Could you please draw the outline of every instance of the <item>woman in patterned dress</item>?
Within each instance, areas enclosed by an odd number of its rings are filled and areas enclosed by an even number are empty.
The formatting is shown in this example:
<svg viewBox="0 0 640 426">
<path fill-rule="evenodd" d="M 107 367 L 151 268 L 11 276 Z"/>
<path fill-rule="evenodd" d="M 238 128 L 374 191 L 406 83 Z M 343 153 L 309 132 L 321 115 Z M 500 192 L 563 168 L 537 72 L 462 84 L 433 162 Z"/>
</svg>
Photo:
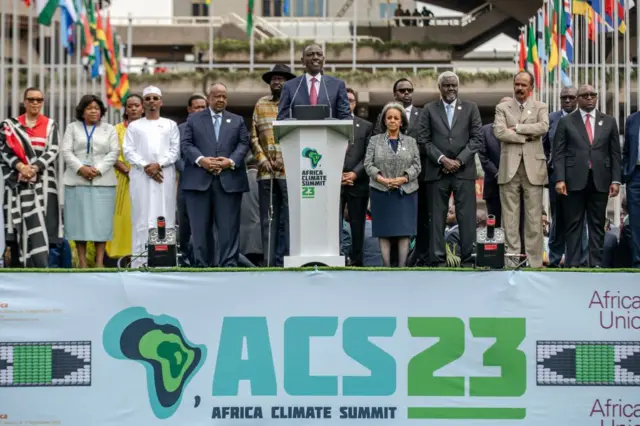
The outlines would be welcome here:
<svg viewBox="0 0 640 426">
<path fill-rule="evenodd" d="M 114 217 L 113 236 L 112 240 L 107 243 L 106 249 L 108 257 L 112 259 L 117 259 L 131 255 L 132 239 L 131 204 L 129 192 L 129 174 L 130 166 L 124 158 L 122 151 L 122 147 L 127 128 L 129 123 L 143 117 L 142 97 L 136 94 L 132 94 L 126 99 L 125 108 L 124 121 L 116 125 L 115 127 L 119 142 L 120 152 L 118 159 L 115 165 L 117 181 L 116 194 L 116 204 Z"/>
<path fill-rule="evenodd" d="M 26 113 L 16 118 L 7 119 L 0 124 L 0 169 L 5 181 L 4 228 L 8 245 L 12 247 L 11 267 L 49 267 L 49 247 L 60 243 L 62 236 L 62 225 L 59 206 L 57 185 L 59 137 L 56 122 L 40 113 L 44 103 L 44 93 L 36 88 L 28 88 L 24 93 L 24 104 Z"/>
</svg>

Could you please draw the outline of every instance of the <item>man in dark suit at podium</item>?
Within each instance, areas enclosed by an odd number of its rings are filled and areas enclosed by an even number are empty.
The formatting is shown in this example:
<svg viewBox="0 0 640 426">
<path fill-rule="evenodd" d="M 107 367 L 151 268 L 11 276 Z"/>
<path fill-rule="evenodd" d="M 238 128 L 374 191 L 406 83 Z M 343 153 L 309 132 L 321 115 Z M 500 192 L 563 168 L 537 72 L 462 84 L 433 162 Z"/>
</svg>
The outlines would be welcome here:
<svg viewBox="0 0 640 426">
<path fill-rule="evenodd" d="M 352 266 L 363 266 L 363 251 L 367 208 L 369 196 L 369 178 L 364 169 L 364 159 L 369 141 L 373 130 L 373 124 L 353 114 L 354 126 L 354 142 L 348 145 L 343 168 L 341 198 L 341 213 L 347 205 L 352 240 L 350 257 Z M 357 104 L 357 98 L 354 90 L 348 87 L 347 92 L 351 112 L 353 112 Z"/>
<path fill-rule="evenodd" d="M 334 77 L 322 74 L 325 59 L 321 46 L 312 43 L 303 50 L 302 63 L 305 68 L 305 74 L 288 81 L 283 87 L 278 110 L 277 120 L 282 120 L 294 117 L 295 107 L 303 105 L 325 105 L 329 107 L 330 118 L 345 120 L 351 120 L 352 116 L 349 106 L 345 82 Z"/>
</svg>

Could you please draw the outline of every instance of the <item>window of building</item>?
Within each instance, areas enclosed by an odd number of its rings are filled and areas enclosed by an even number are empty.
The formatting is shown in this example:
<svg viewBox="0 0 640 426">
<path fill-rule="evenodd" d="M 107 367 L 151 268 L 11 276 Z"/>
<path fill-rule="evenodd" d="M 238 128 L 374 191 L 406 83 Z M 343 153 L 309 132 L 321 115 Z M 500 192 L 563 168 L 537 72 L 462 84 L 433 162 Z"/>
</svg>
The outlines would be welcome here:
<svg viewBox="0 0 640 426">
<path fill-rule="evenodd" d="M 295 16 L 302 17 L 320 17 L 323 15 L 324 1 L 326 0 L 289 0 L 295 3 L 295 7 L 294 12 Z"/>
<path fill-rule="evenodd" d="M 262 0 L 262 14 L 264 17 L 268 17 L 272 16 L 271 9 L 271 5 L 272 1 L 270 0 Z"/>
<path fill-rule="evenodd" d="M 192 3 L 192 16 L 197 17 L 208 17 L 209 15 L 209 7 L 206 3 L 205 5 L 205 0 L 194 0 Z"/>
<path fill-rule="evenodd" d="M 398 6 L 398 4 L 396 3 L 388 3 L 384 4 L 380 4 L 380 17 L 381 19 L 385 19 L 392 18 L 393 17 Z"/>
</svg>

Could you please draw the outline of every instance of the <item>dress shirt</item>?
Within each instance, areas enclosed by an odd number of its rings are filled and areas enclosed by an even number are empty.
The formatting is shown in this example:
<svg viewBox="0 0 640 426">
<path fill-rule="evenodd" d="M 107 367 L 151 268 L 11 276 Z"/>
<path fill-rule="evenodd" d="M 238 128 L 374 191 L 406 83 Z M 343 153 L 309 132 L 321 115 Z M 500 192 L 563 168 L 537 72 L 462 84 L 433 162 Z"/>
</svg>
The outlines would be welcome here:
<svg viewBox="0 0 640 426">
<path fill-rule="evenodd" d="M 454 115 L 457 102 L 457 99 L 456 99 L 450 104 L 453 112 Z M 443 105 L 443 107 L 445 111 L 445 116 L 447 116 L 447 106 L 448 104 L 443 100 L 442 99 Z M 443 155 L 442 155 L 438 158 L 438 162 L 440 165 L 442 158 L 446 157 Z M 460 162 L 462 163 L 461 159 Z"/>
<path fill-rule="evenodd" d="M 528 101 L 523 102 L 525 103 L 521 103 L 516 100 L 516 102 L 521 113 L 522 114 L 526 108 L 527 107 L 527 103 Z M 516 124 L 516 128 L 515 129 L 516 133 L 518 133 L 518 130 L 519 124 Z"/>
<path fill-rule="evenodd" d="M 408 121 L 410 122 L 411 118 L 411 114 L 413 107 L 413 105 L 411 105 L 405 108 L 405 114 Z"/>
<path fill-rule="evenodd" d="M 216 115 L 219 120 L 220 127 L 221 129 L 224 110 L 218 113 L 214 112 L 211 108 L 209 108 L 209 112 L 211 113 L 212 124 L 215 132 L 216 122 Z M 200 160 L 205 157 L 204 156 L 200 156 L 196 159 L 195 163 L 200 167 L 202 167 L 200 164 Z M 234 170 L 235 168 L 235 164 L 233 160 L 229 159 L 231 163 L 230 169 Z"/>
<path fill-rule="evenodd" d="M 586 126 L 586 116 L 589 115 L 590 117 L 590 125 L 592 134 L 594 137 L 594 141 L 595 139 L 595 129 L 596 113 L 596 109 L 592 110 L 591 112 L 587 112 L 581 109 L 580 108 L 580 112 L 582 119 L 583 122 Z M 620 182 L 614 181 L 611 183 L 620 185 Z"/>
<path fill-rule="evenodd" d="M 306 73 L 305 74 L 307 84 L 309 96 L 311 93 L 311 80 L 316 77 L 315 87 L 316 85 L 316 92 L 318 95 L 318 99 L 320 95 L 320 81 L 321 83 L 322 74 L 320 73 L 315 76 L 311 76 L 310 74 Z"/>
</svg>

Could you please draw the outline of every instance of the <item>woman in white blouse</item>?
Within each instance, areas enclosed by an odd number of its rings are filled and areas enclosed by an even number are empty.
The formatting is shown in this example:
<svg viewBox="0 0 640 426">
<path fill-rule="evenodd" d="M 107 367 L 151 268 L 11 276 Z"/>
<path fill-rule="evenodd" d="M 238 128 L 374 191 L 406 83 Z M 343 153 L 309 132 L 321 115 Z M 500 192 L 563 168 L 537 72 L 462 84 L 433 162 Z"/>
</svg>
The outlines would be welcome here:
<svg viewBox="0 0 640 426">
<path fill-rule="evenodd" d="M 96 267 L 103 267 L 106 242 L 112 240 L 117 178 L 113 169 L 119 154 L 119 144 L 114 126 L 101 121 L 106 111 L 104 104 L 96 95 L 84 95 L 76 108 L 76 121 L 69 124 L 64 135 L 62 152 L 66 167 L 63 179 L 65 187 L 64 192 L 64 218 L 65 238 L 75 241 L 80 267 L 87 268 L 86 249 L 87 242 L 94 242 L 96 253 Z"/>
</svg>

